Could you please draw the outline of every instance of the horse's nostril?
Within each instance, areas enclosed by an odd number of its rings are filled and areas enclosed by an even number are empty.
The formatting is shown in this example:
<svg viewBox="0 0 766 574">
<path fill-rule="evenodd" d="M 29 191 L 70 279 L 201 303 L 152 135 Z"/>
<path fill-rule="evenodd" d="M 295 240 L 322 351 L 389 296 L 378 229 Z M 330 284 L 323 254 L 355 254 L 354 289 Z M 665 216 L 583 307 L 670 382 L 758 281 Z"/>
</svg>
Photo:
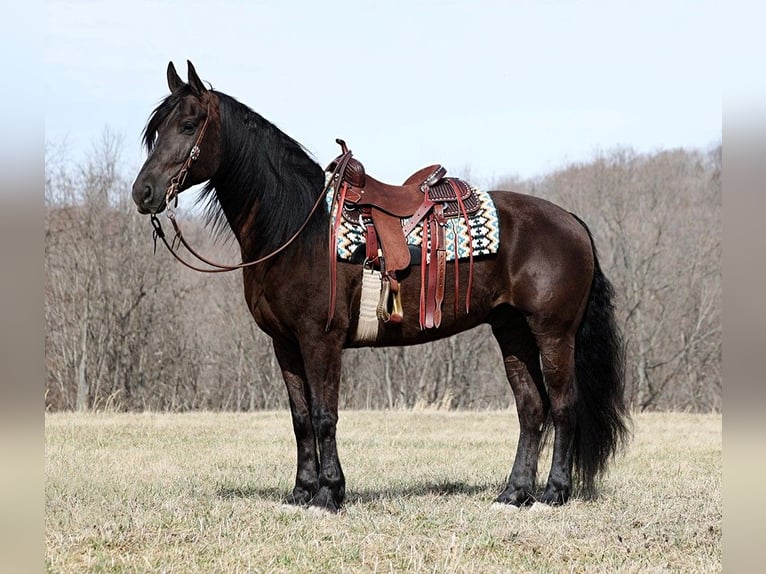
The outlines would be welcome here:
<svg viewBox="0 0 766 574">
<path fill-rule="evenodd" d="M 154 194 L 154 187 L 150 181 L 140 181 L 146 178 L 139 178 L 134 184 L 132 190 L 132 196 L 134 201 L 139 207 L 146 206 L 150 204 Z"/>
</svg>

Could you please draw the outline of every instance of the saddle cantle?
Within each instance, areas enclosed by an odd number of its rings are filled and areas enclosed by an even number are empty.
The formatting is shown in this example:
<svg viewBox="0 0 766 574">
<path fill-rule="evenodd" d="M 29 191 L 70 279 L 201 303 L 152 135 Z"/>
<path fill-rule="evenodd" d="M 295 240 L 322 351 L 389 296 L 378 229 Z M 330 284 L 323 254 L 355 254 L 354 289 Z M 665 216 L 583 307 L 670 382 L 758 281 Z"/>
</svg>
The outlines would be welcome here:
<svg viewBox="0 0 766 574">
<path fill-rule="evenodd" d="M 367 174 L 362 163 L 354 158 L 343 140 L 335 140 L 341 145 L 342 153 L 326 168 L 331 175 L 334 194 L 331 210 L 334 216 L 330 236 L 331 293 L 329 326 L 335 307 L 335 275 L 336 259 L 334 247 L 341 217 L 363 226 L 365 230 L 365 267 L 380 267 L 382 280 L 378 317 L 385 322 L 401 322 L 403 317 L 397 273 L 410 265 L 410 252 L 407 245 L 407 236 L 421 224 L 423 228 L 423 246 L 421 252 L 420 327 L 425 328 L 439 327 L 441 320 L 441 307 L 444 296 L 446 261 L 444 228 L 449 218 L 464 217 L 467 224 L 469 216 L 480 208 L 480 202 L 469 185 L 458 178 L 446 177 L 446 169 L 438 164 L 422 168 L 407 178 L 401 186 L 386 184 Z M 472 248 L 469 246 L 469 274 L 466 298 L 466 313 L 470 306 L 473 261 Z M 456 313 L 459 289 L 458 274 L 456 270 L 455 299 Z M 393 298 L 389 306 L 389 293 Z"/>
</svg>

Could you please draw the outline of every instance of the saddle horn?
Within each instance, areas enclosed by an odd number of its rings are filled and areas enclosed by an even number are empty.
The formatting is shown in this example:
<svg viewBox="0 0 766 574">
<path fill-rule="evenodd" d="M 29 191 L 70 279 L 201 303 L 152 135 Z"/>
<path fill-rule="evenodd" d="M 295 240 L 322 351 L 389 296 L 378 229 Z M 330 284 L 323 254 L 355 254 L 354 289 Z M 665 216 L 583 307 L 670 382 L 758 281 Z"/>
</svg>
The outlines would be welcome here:
<svg viewBox="0 0 766 574">
<path fill-rule="evenodd" d="M 339 138 L 336 138 L 336 143 L 338 143 L 341 147 L 343 155 L 344 154 L 348 152 L 348 149 L 346 144 L 344 140 Z"/>
</svg>

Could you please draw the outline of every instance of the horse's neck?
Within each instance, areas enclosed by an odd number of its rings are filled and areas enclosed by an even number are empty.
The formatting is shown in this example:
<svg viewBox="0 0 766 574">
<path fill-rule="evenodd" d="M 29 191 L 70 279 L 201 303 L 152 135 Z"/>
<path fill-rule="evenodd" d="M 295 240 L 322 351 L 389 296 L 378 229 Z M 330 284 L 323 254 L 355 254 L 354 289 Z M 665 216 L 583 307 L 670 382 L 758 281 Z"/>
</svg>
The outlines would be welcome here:
<svg viewBox="0 0 766 574">
<path fill-rule="evenodd" d="M 226 188 L 217 190 L 218 200 L 230 227 L 240 247 L 243 262 L 251 261 L 271 254 L 280 251 L 273 256 L 274 262 L 284 254 L 300 251 L 304 256 L 313 260 L 321 256 L 320 252 L 324 246 L 323 242 L 314 242 L 308 244 L 300 239 L 305 230 L 296 236 L 295 234 L 307 218 L 322 218 L 324 213 L 321 205 L 311 214 L 307 212 L 301 220 L 295 222 L 294 228 L 284 230 L 285 235 L 278 237 L 266 236 L 262 219 L 266 216 L 261 213 L 262 205 L 262 195 L 258 193 L 257 186 L 253 191 L 255 197 L 247 214 L 237 212 L 236 207 L 226 202 Z M 285 205 L 283 209 L 292 209 L 292 205 Z M 280 248 L 287 245 L 284 251 Z"/>
<path fill-rule="evenodd" d="M 226 188 L 218 188 L 217 186 L 216 191 L 218 197 L 218 201 L 230 228 L 240 247 L 243 259 L 247 258 L 252 259 L 258 256 L 255 252 L 258 244 L 258 230 L 256 229 L 255 222 L 257 218 L 258 203 L 257 199 L 249 209 L 249 213 L 246 215 L 238 211 L 237 208 L 226 201 Z"/>
<path fill-rule="evenodd" d="M 316 243 L 319 220 L 327 219 L 327 212 L 320 207 L 311 215 L 311 205 L 320 193 L 323 180 L 321 167 L 317 166 L 314 174 L 308 162 L 314 163 L 309 156 L 298 157 L 293 154 L 305 153 L 298 145 L 274 126 L 262 119 L 261 129 L 248 132 L 246 140 L 238 145 L 225 145 L 218 178 L 214 182 L 218 201 L 246 259 L 250 260 L 262 257 L 291 241 L 291 236 L 308 217 L 315 218 L 286 251 L 294 251 L 298 245 L 310 257 Z M 275 165 L 295 166 L 293 171 L 277 173 L 273 170 Z M 316 195 L 311 190 L 317 185 Z M 267 154 L 278 154 L 272 158 Z"/>
</svg>

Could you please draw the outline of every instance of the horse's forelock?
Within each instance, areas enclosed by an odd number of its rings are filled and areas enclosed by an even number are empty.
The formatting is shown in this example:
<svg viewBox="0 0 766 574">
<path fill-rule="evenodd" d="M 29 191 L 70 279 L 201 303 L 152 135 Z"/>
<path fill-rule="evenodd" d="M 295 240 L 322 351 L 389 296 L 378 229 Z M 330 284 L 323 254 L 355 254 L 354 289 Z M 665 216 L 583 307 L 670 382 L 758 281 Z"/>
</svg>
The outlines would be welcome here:
<svg viewBox="0 0 766 574">
<path fill-rule="evenodd" d="M 186 85 L 180 89 L 172 93 L 159 103 L 150 116 L 144 129 L 143 134 L 143 144 L 149 154 L 152 151 L 156 142 L 159 129 L 163 123 L 173 110 L 185 96 L 191 94 L 191 89 Z"/>
</svg>

